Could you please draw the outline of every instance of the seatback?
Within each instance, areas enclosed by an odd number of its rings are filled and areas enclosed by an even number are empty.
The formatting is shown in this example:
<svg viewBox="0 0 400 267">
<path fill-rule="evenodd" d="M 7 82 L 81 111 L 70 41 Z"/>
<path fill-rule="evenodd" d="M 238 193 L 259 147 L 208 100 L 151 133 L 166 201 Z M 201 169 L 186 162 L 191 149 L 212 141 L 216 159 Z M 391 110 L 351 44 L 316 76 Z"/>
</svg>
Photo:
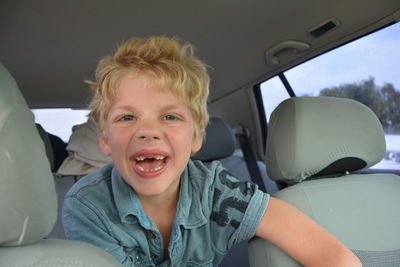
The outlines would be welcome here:
<svg viewBox="0 0 400 267">
<path fill-rule="evenodd" d="M 236 149 L 236 140 L 234 131 L 223 119 L 216 117 L 211 117 L 208 125 L 206 131 L 205 139 L 199 152 L 192 156 L 192 159 L 208 162 L 215 160 L 219 160 L 222 164 L 232 175 L 241 180 L 246 181 L 252 181 L 251 176 L 242 152 L 240 149 Z M 277 191 L 278 187 L 274 181 L 270 180 L 267 174 L 265 163 L 261 161 L 256 161 L 257 165 L 259 168 L 265 187 L 269 193 Z"/>
<path fill-rule="evenodd" d="M 57 217 L 57 198 L 52 174 L 43 143 L 36 129 L 32 115 L 18 89 L 15 81 L 4 67 L 0 63 L 0 197 L 0 266 L 120 266 L 109 254 L 91 245 L 71 241 L 51 239 L 44 239 L 52 229 Z"/>
<path fill-rule="evenodd" d="M 67 144 L 60 138 L 57 136 L 45 131 L 45 130 L 40 124 L 36 123 L 36 126 L 40 136 L 44 144 L 46 152 L 47 157 L 49 161 L 51 169 L 51 170 L 54 174 L 60 166 L 61 164 L 68 155 L 68 153 L 66 149 Z"/>
<path fill-rule="evenodd" d="M 300 97 L 289 99 L 280 104 L 272 114 L 268 131 L 266 161 L 269 176 L 274 180 L 293 184 L 273 195 L 295 206 L 313 219 L 349 247 L 361 260 L 364 266 L 400 266 L 400 211 L 398 207 L 400 200 L 400 177 L 391 173 L 369 174 L 354 173 L 357 171 L 374 165 L 383 158 L 385 151 L 385 143 L 384 134 L 379 121 L 370 109 L 358 102 L 346 99 L 322 97 Z M 282 267 L 301 266 L 269 242 L 256 238 L 249 245 L 250 266 L 276 266 Z"/>
</svg>

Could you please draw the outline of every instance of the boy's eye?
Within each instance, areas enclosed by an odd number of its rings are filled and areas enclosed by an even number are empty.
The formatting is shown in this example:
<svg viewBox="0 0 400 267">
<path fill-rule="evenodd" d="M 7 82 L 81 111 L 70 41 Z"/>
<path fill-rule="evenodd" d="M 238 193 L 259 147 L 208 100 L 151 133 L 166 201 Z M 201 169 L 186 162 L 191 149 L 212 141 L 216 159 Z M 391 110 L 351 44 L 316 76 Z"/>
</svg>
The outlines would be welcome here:
<svg viewBox="0 0 400 267">
<path fill-rule="evenodd" d="M 136 118 L 132 115 L 124 115 L 120 117 L 119 120 L 120 121 L 130 121 L 135 119 Z"/>
<path fill-rule="evenodd" d="M 164 118 L 164 120 L 171 121 L 177 120 L 178 118 L 176 116 L 172 115 L 165 115 Z"/>
</svg>

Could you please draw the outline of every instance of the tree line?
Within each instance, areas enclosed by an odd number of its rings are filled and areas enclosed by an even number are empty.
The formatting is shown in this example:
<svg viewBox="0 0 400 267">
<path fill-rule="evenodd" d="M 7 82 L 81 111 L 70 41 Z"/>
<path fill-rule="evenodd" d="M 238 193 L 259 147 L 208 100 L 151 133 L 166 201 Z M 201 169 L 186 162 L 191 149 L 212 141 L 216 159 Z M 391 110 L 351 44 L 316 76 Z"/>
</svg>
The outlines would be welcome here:
<svg viewBox="0 0 400 267">
<path fill-rule="evenodd" d="M 359 82 L 344 84 L 337 86 L 322 89 L 319 94 L 321 96 L 328 96 L 341 97 L 353 99 L 362 103 L 369 107 L 377 116 L 381 122 L 381 123 L 386 134 L 400 134 L 400 91 L 394 87 L 394 85 L 390 83 L 386 83 L 382 86 L 376 85 L 374 77 L 369 77 L 369 79 Z"/>
</svg>

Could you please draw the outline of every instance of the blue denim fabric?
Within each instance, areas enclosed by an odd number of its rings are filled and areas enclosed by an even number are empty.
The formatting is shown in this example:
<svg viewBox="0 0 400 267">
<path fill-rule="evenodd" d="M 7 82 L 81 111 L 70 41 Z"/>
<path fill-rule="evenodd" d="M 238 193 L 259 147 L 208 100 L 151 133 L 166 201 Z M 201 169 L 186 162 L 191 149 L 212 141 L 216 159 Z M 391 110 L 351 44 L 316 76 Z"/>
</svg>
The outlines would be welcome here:
<svg viewBox="0 0 400 267">
<path fill-rule="evenodd" d="M 181 177 L 179 200 L 168 249 L 169 259 L 164 261 L 162 237 L 155 224 L 145 212 L 133 189 L 124 181 L 113 164 L 108 165 L 78 181 L 68 193 L 64 201 L 63 212 L 63 221 L 67 238 L 92 244 L 102 248 L 111 254 L 125 266 L 217 266 L 232 246 L 253 237 L 266 208 L 269 196 L 258 190 L 257 186 L 249 182 L 241 182 L 232 176 L 217 162 L 206 164 L 199 161 L 189 161 L 188 165 Z"/>
</svg>

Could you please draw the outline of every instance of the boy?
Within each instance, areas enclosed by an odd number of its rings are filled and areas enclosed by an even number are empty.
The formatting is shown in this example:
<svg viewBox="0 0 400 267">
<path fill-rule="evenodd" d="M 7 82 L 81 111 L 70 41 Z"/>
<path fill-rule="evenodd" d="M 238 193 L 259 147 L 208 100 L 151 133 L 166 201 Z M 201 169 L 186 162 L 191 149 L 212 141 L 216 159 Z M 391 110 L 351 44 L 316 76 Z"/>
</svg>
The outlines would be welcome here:
<svg viewBox="0 0 400 267">
<path fill-rule="evenodd" d="M 87 242 L 101 247 L 111 254 L 125 266 L 217 266 L 232 246 L 255 235 L 271 241 L 306 266 L 360 266 L 358 259 L 338 241 L 319 226 L 293 207 L 260 191 L 251 182 L 239 182 L 225 171 L 218 162 L 207 164 L 190 160 L 190 156 L 200 149 L 208 120 L 207 103 L 209 79 L 205 65 L 193 55 L 192 48 L 189 44 L 180 44 L 177 40 L 164 37 L 153 37 L 146 39 L 130 39 L 121 45 L 115 55 L 104 58 L 98 65 L 90 115 L 97 124 L 100 146 L 104 154 L 112 157 L 113 163 L 81 179 L 70 191 L 64 200 L 63 219 L 67 238 Z"/>
</svg>

